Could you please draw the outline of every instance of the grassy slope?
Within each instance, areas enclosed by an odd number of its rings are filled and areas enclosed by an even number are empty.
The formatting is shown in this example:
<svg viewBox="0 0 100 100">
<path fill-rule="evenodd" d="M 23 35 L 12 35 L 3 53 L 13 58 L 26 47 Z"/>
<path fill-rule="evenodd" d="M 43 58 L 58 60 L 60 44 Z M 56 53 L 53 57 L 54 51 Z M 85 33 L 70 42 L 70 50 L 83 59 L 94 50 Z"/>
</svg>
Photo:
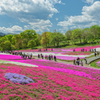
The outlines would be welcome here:
<svg viewBox="0 0 100 100">
<path fill-rule="evenodd" d="M 99 68 L 96 63 L 96 62 L 100 61 L 100 59 L 98 59 L 90 63 L 90 64 L 92 67 Z"/>
</svg>

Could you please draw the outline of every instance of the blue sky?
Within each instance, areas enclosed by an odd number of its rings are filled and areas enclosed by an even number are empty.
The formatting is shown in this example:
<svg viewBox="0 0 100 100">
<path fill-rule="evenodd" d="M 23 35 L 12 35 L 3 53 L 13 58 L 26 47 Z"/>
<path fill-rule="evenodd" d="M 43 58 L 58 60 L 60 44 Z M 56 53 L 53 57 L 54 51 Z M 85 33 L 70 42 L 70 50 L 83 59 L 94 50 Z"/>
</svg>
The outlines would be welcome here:
<svg viewBox="0 0 100 100">
<path fill-rule="evenodd" d="M 0 32 L 7 33 L 14 33 L 18 34 L 23 31 L 27 29 L 32 29 L 36 31 L 37 33 L 41 34 L 46 31 L 49 31 L 54 32 L 55 29 L 63 34 L 70 29 L 80 28 L 84 28 L 89 27 L 93 25 L 100 25 L 100 0 L 9 0 L 9 2 L 6 1 L 8 0 L 0 0 Z"/>
</svg>

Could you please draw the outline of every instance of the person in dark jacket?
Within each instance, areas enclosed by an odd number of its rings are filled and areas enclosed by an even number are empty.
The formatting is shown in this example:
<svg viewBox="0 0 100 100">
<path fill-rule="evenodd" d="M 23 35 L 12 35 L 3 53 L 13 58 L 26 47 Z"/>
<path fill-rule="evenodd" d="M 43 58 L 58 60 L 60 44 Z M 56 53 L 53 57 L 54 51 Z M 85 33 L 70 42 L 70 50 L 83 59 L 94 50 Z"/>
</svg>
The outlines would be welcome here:
<svg viewBox="0 0 100 100">
<path fill-rule="evenodd" d="M 45 55 L 45 59 L 47 59 L 47 55 Z"/>
<path fill-rule="evenodd" d="M 42 55 L 41 53 L 41 57 L 42 59 Z"/>
<path fill-rule="evenodd" d="M 96 58 L 96 51 L 94 54 Z"/>
<path fill-rule="evenodd" d="M 39 55 L 38 53 L 38 57 L 39 59 Z"/>
<path fill-rule="evenodd" d="M 49 60 L 51 60 L 50 54 L 49 56 Z"/>
<path fill-rule="evenodd" d="M 43 60 L 43 56 L 42 54 L 42 58 Z"/>
<path fill-rule="evenodd" d="M 85 60 L 84 58 L 86 65 L 87 63 L 87 58 L 85 56 Z"/>
<path fill-rule="evenodd" d="M 54 60 L 56 61 L 56 56 L 54 56 Z"/>
<path fill-rule="evenodd" d="M 73 63 L 75 66 L 76 64 L 75 59 L 74 58 Z"/>
<path fill-rule="evenodd" d="M 83 66 L 83 61 L 81 59 L 81 66 Z"/>
<path fill-rule="evenodd" d="M 97 52 L 98 57 L 99 56 L 99 52 Z"/>
</svg>

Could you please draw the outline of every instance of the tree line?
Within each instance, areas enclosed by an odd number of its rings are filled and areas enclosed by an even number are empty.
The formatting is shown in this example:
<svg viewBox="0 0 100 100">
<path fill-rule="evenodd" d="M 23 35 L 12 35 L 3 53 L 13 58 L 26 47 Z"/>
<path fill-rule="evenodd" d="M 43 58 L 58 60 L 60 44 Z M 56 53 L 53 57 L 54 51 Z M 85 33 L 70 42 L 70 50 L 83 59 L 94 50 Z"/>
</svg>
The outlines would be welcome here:
<svg viewBox="0 0 100 100">
<path fill-rule="evenodd" d="M 98 25 L 94 25 L 89 28 L 85 28 L 83 29 L 77 28 L 78 29 L 69 30 L 64 34 L 63 34 L 59 32 L 44 32 L 41 34 L 36 33 L 35 30 L 26 30 L 22 32 L 19 34 L 11 34 L 3 36 L 0 36 L 0 50 L 14 50 L 18 49 L 17 50 L 29 48 L 33 49 L 33 48 L 37 46 L 41 46 L 46 48 L 53 45 L 53 47 L 58 46 L 59 46 L 60 41 L 61 42 L 66 43 L 69 41 L 73 42 L 74 44 L 78 41 L 80 41 L 81 44 L 83 40 L 83 43 L 88 43 L 89 39 L 91 41 L 95 41 L 96 39 L 100 39 L 100 26 Z"/>
</svg>

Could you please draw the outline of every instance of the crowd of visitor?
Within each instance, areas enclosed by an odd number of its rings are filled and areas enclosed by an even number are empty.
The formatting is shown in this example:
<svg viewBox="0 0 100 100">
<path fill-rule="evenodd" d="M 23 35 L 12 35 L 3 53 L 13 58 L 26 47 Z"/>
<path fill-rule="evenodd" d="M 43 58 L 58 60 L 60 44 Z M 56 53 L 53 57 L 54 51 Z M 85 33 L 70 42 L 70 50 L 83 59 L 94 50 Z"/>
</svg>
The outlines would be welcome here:
<svg viewBox="0 0 100 100">
<path fill-rule="evenodd" d="M 81 60 L 81 62 L 79 57 L 75 60 L 74 58 L 73 63 L 75 65 L 80 65 L 80 63 L 82 67 L 83 65 L 83 60 Z M 84 61 L 85 59 L 85 64 L 87 64 L 87 58 L 85 56 Z"/>
<path fill-rule="evenodd" d="M 1 53 L 8 53 L 14 55 L 19 55 L 24 59 L 32 59 L 32 54 L 30 55 L 27 54 L 26 56 L 25 52 L 23 55 L 22 52 L 18 52 L 10 51 L 1 51 Z"/>
<path fill-rule="evenodd" d="M 0 51 L 2 53 L 9 53 L 13 55 L 19 55 L 24 59 L 32 59 L 32 54 L 30 55 L 27 54 L 26 56 L 25 52 L 23 55 L 22 52 L 17 52 L 11 51 L 5 50 L 7 51 Z M 53 58 L 55 62 L 56 60 L 56 56 L 51 55 L 47 55 L 43 56 L 42 54 L 38 54 L 38 58 L 46 59 L 49 60 L 53 60 Z M 81 59 L 81 62 L 79 57 L 75 60 L 74 58 L 73 63 L 75 65 L 80 65 L 80 63 L 82 67 L 83 65 L 83 61 Z M 89 51 L 92 52 L 94 52 L 95 58 L 97 54 L 98 56 L 99 54 L 99 52 L 96 52 L 96 49 L 90 49 Z M 85 56 L 84 61 L 85 59 L 85 64 L 87 64 L 87 58 Z M 81 49 L 81 52 L 87 51 L 86 49 Z M 73 49 L 73 52 L 75 52 L 75 49 Z M 44 50 L 47 51 L 47 48 Z M 41 51 L 41 49 L 38 50 Z M 50 50 L 53 51 L 53 49 Z"/>
<path fill-rule="evenodd" d="M 50 55 L 49 56 L 47 55 L 43 56 L 42 54 L 38 54 L 38 58 L 40 58 L 44 59 L 44 58 L 48 60 L 53 60 L 53 58 L 55 62 L 56 60 L 56 56 Z"/>
<path fill-rule="evenodd" d="M 90 52 L 96 52 L 96 49 L 89 49 Z M 81 52 L 87 52 L 87 49 L 81 49 Z M 75 52 L 75 49 L 73 49 L 73 52 Z"/>
<path fill-rule="evenodd" d="M 18 52 L 10 51 L 1 51 L 1 53 L 8 53 L 14 55 L 19 55 L 24 59 L 32 59 L 32 54 L 30 55 L 27 54 L 26 56 L 25 52 L 23 55 L 22 52 Z M 51 55 L 47 56 L 48 55 L 43 56 L 42 54 L 38 54 L 38 58 L 40 58 L 44 59 L 44 58 L 48 60 L 53 60 L 53 58 L 55 62 L 56 60 L 56 56 Z"/>
</svg>

